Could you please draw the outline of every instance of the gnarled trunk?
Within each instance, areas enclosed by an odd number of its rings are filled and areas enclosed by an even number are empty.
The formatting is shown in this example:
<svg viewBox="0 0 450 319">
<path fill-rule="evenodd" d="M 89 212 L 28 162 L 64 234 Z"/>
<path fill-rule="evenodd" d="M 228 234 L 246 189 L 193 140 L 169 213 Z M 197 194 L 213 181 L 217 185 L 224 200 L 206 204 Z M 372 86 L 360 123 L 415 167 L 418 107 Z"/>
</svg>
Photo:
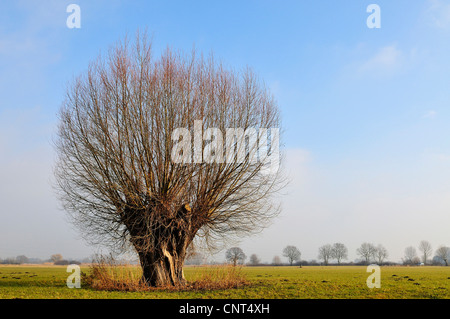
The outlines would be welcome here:
<svg viewBox="0 0 450 319">
<path fill-rule="evenodd" d="M 141 266 L 143 273 L 142 280 L 146 285 L 154 287 L 169 286 L 180 286 L 186 283 L 183 272 L 184 260 L 186 256 L 186 251 L 195 234 L 192 230 L 191 223 L 191 210 L 188 204 L 185 204 L 173 214 L 169 212 L 159 215 L 159 219 L 152 219 L 150 222 L 138 217 L 146 215 L 141 212 L 130 212 L 127 226 L 131 236 L 131 241 L 135 248 L 139 256 Z"/>
<path fill-rule="evenodd" d="M 186 281 L 185 280 L 183 271 L 185 252 L 180 254 L 170 250 L 165 247 L 154 248 L 153 252 L 143 252 L 139 253 L 140 263 L 143 271 L 142 280 L 145 284 L 153 287 L 170 286 L 180 286 L 185 285 Z"/>
</svg>

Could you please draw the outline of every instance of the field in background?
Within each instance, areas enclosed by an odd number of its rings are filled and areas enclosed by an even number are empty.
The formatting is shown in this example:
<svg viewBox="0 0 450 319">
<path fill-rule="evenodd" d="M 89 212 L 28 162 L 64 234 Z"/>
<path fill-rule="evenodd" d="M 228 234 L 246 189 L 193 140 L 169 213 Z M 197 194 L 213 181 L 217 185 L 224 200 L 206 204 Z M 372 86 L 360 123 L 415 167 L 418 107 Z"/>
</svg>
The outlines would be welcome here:
<svg viewBox="0 0 450 319">
<path fill-rule="evenodd" d="M 371 274 L 366 272 L 366 267 L 354 266 L 302 267 L 243 267 L 242 271 L 251 283 L 249 287 L 225 290 L 175 291 L 166 291 L 162 290 L 143 292 L 96 291 L 87 287 L 69 289 L 66 285 L 68 274 L 65 266 L 0 266 L 0 298 L 135 298 L 235 298 L 239 299 L 266 298 L 300 299 L 309 298 L 382 298 L 386 299 L 413 298 L 450 298 L 450 267 L 405 267 L 401 266 L 387 267 L 381 267 L 381 288 L 369 289 L 366 284 L 367 277 Z M 185 275 L 188 280 L 198 278 L 200 272 L 211 271 L 211 268 L 197 267 L 185 267 Z M 88 267 L 82 267 L 82 271 L 86 271 Z"/>
</svg>

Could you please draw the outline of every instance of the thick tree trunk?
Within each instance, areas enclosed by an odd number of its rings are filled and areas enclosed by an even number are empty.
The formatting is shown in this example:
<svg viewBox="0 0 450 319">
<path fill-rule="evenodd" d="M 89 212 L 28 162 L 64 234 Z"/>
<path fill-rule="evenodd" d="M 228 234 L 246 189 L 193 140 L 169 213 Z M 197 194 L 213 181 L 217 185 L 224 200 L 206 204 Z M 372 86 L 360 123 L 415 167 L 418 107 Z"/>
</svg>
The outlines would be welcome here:
<svg viewBox="0 0 450 319">
<path fill-rule="evenodd" d="M 175 252 L 171 252 L 165 248 L 161 248 L 151 252 L 139 253 L 140 262 L 143 272 L 142 281 L 146 284 L 153 287 L 172 286 L 180 286 L 185 285 L 186 281 L 185 280 L 183 271 L 184 259 L 184 253 L 181 257 Z"/>
<path fill-rule="evenodd" d="M 131 241 L 139 255 L 140 262 L 143 273 L 142 280 L 146 285 L 154 287 L 169 286 L 176 286 L 185 285 L 185 280 L 183 272 L 184 260 L 186 256 L 186 251 L 188 246 L 195 236 L 195 232 L 191 228 L 191 210 L 188 204 L 185 204 L 173 214 L 167 212 L 151 217 L 155 217 L 149 224 L 145 219 L 141 219 L 140 216 L 145 215 L 141 212 L 131 212 L 128 214 L 127 227 L 131 236 Z M 147 213 L 151 216 L 151 212 Z"/>
</svg>

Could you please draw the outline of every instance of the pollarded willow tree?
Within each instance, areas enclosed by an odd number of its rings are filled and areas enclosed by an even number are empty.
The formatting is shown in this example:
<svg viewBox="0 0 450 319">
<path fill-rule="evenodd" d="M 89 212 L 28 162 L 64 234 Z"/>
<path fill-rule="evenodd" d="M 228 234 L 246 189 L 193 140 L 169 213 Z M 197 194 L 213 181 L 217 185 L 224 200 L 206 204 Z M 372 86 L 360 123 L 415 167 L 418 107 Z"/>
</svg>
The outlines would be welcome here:
<svg viewBox="0 0 450 319">
<path fill-rule="evenodd" d="M 236 72 L 226 68 L 211 57 L 206 59 L 193 53 L 189 55 L 174 52 L 168 49 L 157 58 L 152 55 L 151 45 L 146 36 L 138 36 L 133 44 L 126 40 L 113 47 L 105 58 L 101 56 L 90 65 L 87 71 L 71 83 L 59 113 L 60 122 L 55 144 L 58 157 L 55 172 L 57 191 L 64 208 L 90 243 L 108 245 L 121 248 L 129 246 L 134 248 L 139 257 L 145 283 L 151 286 L 180 285 L 185 283 L 183 267 L 187 249 L 194 239 L 200 237 L 211 243 L 218 238 L 247 234 L 262 230 L 278 212 L 280 207 L 273 201 L 273 196 L 285 184 L 278 168 L 280 155 L 278 151 L 280 120 L 278 107 L 271 94 L 250 70 Z"/>
</svg>

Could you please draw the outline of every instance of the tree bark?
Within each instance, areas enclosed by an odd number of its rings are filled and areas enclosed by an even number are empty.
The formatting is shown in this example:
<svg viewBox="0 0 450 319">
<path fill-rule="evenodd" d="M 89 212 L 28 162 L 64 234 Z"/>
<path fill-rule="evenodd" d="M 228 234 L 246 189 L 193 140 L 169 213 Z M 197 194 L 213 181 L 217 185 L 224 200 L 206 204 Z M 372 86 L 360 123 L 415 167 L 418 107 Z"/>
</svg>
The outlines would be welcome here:
<svg viewBox="0 0 450 319">
<path fill-rule="evenodd" d="M 166 220 L 162 219 L 154 227 L 150 229 L 140 219 L 137 223 L 135 219 L 131 219 L 135 223 L 130 223 L 128 228 L 132 236 L 131 241 L 139 255 L 140 263 L 143 273 L 142 278 L 142 282 L 151 287 L 174 286 L 182 286 L 186 284 L 183 271 L 184 262 L 187 249 L 196 232 L 192 230 L 190 219 L 191 215 L 191 210 L 188 204 L 181 207 L 176 213 L 174 217 Z"/>
<path fill-rule="evenodd" d="M 176 252 L 172 252 L 164 247 L 160 247 L 162 248 L 156 249 L 152 252 L 145 252 L 139 253 L 140 262 L 143 273 L 142 278 L 142 282 L 151 287 L 174 286 L 182 286 L 186 284 L 183 270 L 184 262 L 184 255 L 180 256 Z"/>
</svg>

